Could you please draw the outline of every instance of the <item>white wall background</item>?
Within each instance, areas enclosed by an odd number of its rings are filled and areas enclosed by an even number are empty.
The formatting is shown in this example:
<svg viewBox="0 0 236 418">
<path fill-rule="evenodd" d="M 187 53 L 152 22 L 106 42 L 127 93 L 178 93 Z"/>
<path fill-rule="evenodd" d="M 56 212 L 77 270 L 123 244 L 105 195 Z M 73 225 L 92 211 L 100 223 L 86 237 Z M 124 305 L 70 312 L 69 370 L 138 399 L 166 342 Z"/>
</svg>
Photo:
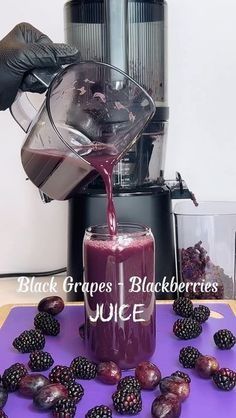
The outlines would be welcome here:
<svg viewBox="0 0 236 418">
<path fill-rule="evenodd" d="M 188 0 L 169 0 L 169 94 L 171 113 L 167 155 L 166 177 L 171 178 L 178 169 L 199 200 L 236 200 L 236 139 L 236 28 L 235 24 L 236 8 L 235 0 L 206 0 L 202 1 Z M 15 271 L 49 269 L 58 268 L 66 264 L 66 245 L 67 207 L 66 203 L 41 204 L 38 193 L 30 183 L 25 181 L 25 176 L 20 161 L 20 150 L 24 135 L 7 112 L 0 112 L 0 141 L 1 145 L 0 162 L 0 273 Z M 28 21 L 46 33 L 57 42 L 61 42 L 64 36 L 63 29 L 63 8 L 64 0 L 42 0 L 35 2 L 31 0 L 9 0 L 0 5 L 0 39 L 19 21 Z"/>
</svg>

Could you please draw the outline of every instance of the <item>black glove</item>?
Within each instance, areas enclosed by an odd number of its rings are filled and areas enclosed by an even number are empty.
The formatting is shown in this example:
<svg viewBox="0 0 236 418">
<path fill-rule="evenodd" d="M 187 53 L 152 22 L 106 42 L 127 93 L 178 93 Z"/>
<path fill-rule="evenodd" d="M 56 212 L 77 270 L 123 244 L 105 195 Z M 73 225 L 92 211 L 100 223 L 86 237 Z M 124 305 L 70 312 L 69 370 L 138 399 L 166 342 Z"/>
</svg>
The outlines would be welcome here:
<svg viewBox="0 0 236 418">
<path fill-rule="evenodd" d="M 14 28 L 7 36 L 0 41 L 0 110 L 4 110 L 11 106 L 14 101 L 19 89 L 26 91 L 41 93 L 45 91 L 45 87 L 31 75 L 27 73 L 32 69 L 39 68 L 55 67 L 66 64 L 69 64 L 78 60 L 79 56 L 78 50 L 74 47 L 64 44 L 54 44 L 48 37 L 32 26 L 26 23 L 21 23 Z"/>
</svg>

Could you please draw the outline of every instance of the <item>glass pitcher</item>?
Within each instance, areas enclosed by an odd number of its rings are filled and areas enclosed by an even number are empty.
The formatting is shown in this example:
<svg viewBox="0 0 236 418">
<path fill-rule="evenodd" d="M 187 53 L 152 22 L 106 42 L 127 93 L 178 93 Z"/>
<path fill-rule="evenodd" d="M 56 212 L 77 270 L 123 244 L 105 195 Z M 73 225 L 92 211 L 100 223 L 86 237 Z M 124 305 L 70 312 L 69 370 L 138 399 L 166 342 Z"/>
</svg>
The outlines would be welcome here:
<svg viewBox="0 0 236 418">
<path fill-rule="evenodd" d="M 38 112 L 29 101 L 25 93 L 20 94 L 12 107 L 11 111 L 13 116 L 27 134 L 21 153 L 22 163 L 25 171 L 30 180 L 44 193 L 52 199 L 63 200 L 70 198 L 78 191 L 90 182 L 98 174 L 91 163 L 94 157 L 104 158 L 111 157 L 116 164 L 138 139 L 146 125 L 154 114 L 155 110 L 154 102 L 144 89 L 135 81 L 119 69 L 107 64 L 90 61 L 73 64 L 53 75 L 52 80 L 45 80 L 35 70 L 34 75 L 48 88 L 45 101 Z"/>
</svg>

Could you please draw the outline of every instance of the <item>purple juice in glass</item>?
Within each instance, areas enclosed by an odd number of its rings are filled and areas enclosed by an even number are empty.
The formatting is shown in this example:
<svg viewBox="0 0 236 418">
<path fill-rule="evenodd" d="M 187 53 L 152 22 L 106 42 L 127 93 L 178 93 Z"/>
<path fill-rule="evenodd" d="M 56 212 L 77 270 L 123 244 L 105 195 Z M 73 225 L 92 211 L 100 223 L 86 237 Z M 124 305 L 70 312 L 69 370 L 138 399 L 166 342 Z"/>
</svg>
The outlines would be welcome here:
<svg viewBox="0 0 236 418">
<path fill-rule="evenodd" d="M 92 286 L 101 286 L 92 294 L 85 291 L 85 341 L 88 352 L 88 356 L 96 361 L 106 361 L 111 360 L 115 362 L 123 369 L 133 368 L 141 361 L 147 360 L 154 354 L 156 339 L 155 308 L 155 293 L 148 291 L 142 291 L 138 286 L 145 280 L 146 286 L 155 283 L 154 260 L 154 254 L 155 248 L 153 236 L 149 228 L 138 225 L 121 224 L 117 226 L 117 235 L 110 235 L 106 226 L 91 227 L 86 232 L 84 240 L 84 282 Z"/>
</svg>

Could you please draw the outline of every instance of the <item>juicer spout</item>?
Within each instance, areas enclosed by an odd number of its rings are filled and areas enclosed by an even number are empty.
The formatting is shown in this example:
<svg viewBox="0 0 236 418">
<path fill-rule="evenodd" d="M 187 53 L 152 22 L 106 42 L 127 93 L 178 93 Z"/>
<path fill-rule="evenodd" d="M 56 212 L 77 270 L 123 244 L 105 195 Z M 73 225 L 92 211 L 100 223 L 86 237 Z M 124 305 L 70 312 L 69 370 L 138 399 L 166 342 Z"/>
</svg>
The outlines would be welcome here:
<svg viewBox="0 0 236 418">
<path fill-rule="evenodd" d="M 44 193 L 40 190 L 39 191 L 39 192 L 42 202 L 46 204 L 46 203 L 50 203 L 53 199 L 52 199 L 49 197 Z"/>
</svg>

